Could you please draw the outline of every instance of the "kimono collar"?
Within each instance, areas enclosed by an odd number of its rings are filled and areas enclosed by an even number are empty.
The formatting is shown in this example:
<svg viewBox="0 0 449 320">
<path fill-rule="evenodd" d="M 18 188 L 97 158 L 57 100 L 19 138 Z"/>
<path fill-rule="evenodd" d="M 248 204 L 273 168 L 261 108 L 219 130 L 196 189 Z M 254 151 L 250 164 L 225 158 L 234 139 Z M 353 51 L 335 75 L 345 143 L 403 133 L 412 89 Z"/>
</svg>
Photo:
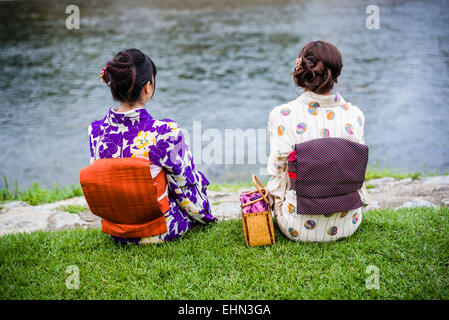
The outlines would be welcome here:
<svg viewBox="0 0 449 320">
<path fill-rule="evenodd" d="M 318 102 L 321 107 L 335 107 L 346 103 L 345 101 L 338 92 L 334 94 L 327 95 L 323 95 L 315 93 L 311 91 L 306 91 L 298 98 L 304 98 L 308 101 L 314 101 Z"/>
<path fill-rule="evenodd" d="M 142 120 L 142 118 L 146 118 L 151 117 L 147 110 L 143 107 L 139 108 L 137 108 L 129 111 L 123 112 L 117 112 L 118 108 L 110 108 L 108 115 L 108 117 L 112 123 L 121 124 L 126 124 L 130 122 L 133 122 L 137 120 Z"/>
</svg>

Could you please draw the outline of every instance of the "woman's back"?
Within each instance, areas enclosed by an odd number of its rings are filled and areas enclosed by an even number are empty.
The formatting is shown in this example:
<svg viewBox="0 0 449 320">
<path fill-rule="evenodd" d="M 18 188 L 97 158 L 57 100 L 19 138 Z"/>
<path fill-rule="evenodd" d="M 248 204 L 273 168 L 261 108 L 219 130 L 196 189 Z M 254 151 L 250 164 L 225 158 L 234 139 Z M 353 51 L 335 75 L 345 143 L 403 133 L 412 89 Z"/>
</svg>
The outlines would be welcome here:
<svg viewBox="0 0 449 320">
<path fill-rule="evenodd" d="M 149 161 L 151 178 L 157 181 L 157 176 L 165 175 L 164 189 L 156 201 L 167 198 L 169 203 L 163 211 L 165 228 L 166 232 L 161 233 L 159 229 L 151 230 L 145 228 L 145 235 L 130 236 L 126 229 L 131 227 L 122 228 L 120 224 L 125 222 L 117 221 L 116 233 L 107 232 L 116 240 L 123 242 L 146 243 L 157 243 L 178 238 L 191 229 L 195 222 L 206 224 L 217 220 L 212 214 L 206 192 L 206 188 L 209 183 L 203 174 L 195 168 L 191 152 L 185 142 L 183 134 L 177 123 L 170 120 L 156 120 L 148 112 L 144 106 L 153 96 L 156 86 L 156 79 L 157 69 L 152 60 L 138 49 L 129 49 L 120 52 L 111 60 L 107 63 L 100 76 L 110 89 L 114 100 L 120 102 L 120 108 L 110 108 L 108 113 L 102 120 L 94 121 L 89 127 L 91 162 L 101 159 L 116 158 L 140 158 Z M 163 184 L 155 182 L 157 189 Z"/>
<path fill-rule="evenodd" d="M 89 128 L 90 145 L 91 161 L 108 158 L 137 158 L 150 159 L 152 176 L 156 176 L 162 168 L 160 162 L 161 153 L 157 151 L 157 142 L 165 138 L 174 139 L 179 132 L 179 126 L 174 121 L 168 120 L 157 120 L 152 117 L 145 108 L 135 109 L 125 112 L 119 112 L 111 108 L 108 113 L 102 120 L 94 121 Z"/>
<path fill-rule="evenodd" d="M 335 138 L 344 138 L 357 143 L 364 143 L 363 125 L 364 125 L 364 116 L 359 108 L 345 101 L 339 93 L 328 95 L 321 95 L 308 91 L 289 103 L 274 108 L 270 114 L 269 121 L 269 128 L 275 128 L 279 137 L 279 143 L 284 147 L 280 149 L 282 156 L 288 156 L 295 144 L 308 141 L 314 139 L 334 137 Z"/>
<path fill-rule="evenodd" d="M 287 168 L 289 155 L 295 149 L 295 145 L 315 139 L 330 138 L 344 138 L 356 143 L 364 144 L 364 130 L 365 119 L 363 114 L 359 108 L 345 101 L 339 93 L 331 94 L 331 90 L 339 75 L 342 67 L 341 53 L 332 44 L 321 41 L 308 43 L 301 51 L 292 74 L 296 85 L 305 89 L 305 92 L 296 99 L 288 103 L 275 107 L 270 113 L 268 123 L 268 134 L 270 142 L 270 153 L 267 170 L 271 177 L 267 185 L 267 189 L 274 204 L 274 212 L 279 227 L 286 236 L 295 241 L 331 241 L 352 235 L 361 223 L 362 215 L 361 208 L 342 212 L 336 212 L 329 214 L 321 214 L 317 212 L 311 212 L 307 214 L 297 213 L 297 198 L 295 190 L 291 188 Z M 359 191 L 361 203 L 366 203 L 366 190 L 363 186 Z"/>
</svg>

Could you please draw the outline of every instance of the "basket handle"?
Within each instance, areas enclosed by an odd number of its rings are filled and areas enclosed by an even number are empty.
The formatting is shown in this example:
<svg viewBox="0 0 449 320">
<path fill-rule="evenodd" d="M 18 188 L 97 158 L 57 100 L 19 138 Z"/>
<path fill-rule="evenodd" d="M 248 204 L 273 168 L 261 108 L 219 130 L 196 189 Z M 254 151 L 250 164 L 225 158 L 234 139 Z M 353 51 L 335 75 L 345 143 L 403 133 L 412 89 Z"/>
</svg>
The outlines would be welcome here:
<svg viewBox="0 0 449 320">
<path fill-rule="evenodd" d="M 259 201 L 261 201 L 260 197 L 259 199 L 258 197 L 257 199 L 250 201 L 244 204 L 241 204 L 241 206 L 242 208 L 253 204 Z M 247 193 L 249 194 L 259 192 L 256 190 L 254 191 Z M 262 189 L 262 190 L 265 194 L 266 195 L 267 193 L 265 189 Z"/>
<path fill-rule="evenodd" d="M 267 204 L 269 204 L 269 200 L 265 197 L 263 190 L 265 191 L 265 187 L 263 185 L 257 177 L 257 176 L 253 174 L 252 177 L 253 182 L 256 188 L 261 195 L 264 200 Z"/>
</svg>

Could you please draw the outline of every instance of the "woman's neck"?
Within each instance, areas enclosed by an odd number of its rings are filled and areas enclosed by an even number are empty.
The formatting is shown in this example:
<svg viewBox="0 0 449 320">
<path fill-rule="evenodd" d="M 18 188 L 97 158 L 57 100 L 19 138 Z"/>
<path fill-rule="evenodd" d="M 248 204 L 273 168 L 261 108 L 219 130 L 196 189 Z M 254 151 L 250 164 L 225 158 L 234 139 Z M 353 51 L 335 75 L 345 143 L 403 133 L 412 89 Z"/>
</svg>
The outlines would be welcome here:
<svg viewBox="0 0 449 320">
<path fill-rule="evenodd" d="M 131 105 L 125 102 L 122 102 L 117 112 L 125 112 L 140 108 L 144 108 L 144 104 L 138 103 Z"/>
<path fill-rule="evenodd" d="M 325 93 L 321 93 L 320 95 L 331 95 L 332 94 L 331 91 L 329 91 Z M 318 93 L 313 92 L 314 91 L 308 90 L 306 88 L 305 92 L 306 92 L 310 91 L 316 94 Z"/>
</svg>

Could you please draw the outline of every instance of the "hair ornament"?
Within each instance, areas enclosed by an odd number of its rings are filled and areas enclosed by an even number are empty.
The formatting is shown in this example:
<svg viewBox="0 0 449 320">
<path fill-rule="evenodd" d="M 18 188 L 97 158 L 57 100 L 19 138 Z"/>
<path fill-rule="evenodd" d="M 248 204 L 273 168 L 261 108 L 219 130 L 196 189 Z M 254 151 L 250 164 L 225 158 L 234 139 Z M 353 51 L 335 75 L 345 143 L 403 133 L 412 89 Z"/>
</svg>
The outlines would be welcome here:
<svg viewBox="0 0 449 320">
<path fill-rule="evenodd" d="M 302 57 L 300 57 L 296 59 L 295 68 L 296 72 L 297 71 L 301 68 L 302 61 Z"/>
<path fill-rule="evenodd" d="M 110 63 L 110 61 L 108 61 L 104 67 L 102 69 L 100 75 L 100 77 L 103 83 L 105 83 L 109 86 L 111 82 L 109 81 L 107 84 L 106 81 L 104 79 L 104 74 L 107 67 Z"/>
</svg>

